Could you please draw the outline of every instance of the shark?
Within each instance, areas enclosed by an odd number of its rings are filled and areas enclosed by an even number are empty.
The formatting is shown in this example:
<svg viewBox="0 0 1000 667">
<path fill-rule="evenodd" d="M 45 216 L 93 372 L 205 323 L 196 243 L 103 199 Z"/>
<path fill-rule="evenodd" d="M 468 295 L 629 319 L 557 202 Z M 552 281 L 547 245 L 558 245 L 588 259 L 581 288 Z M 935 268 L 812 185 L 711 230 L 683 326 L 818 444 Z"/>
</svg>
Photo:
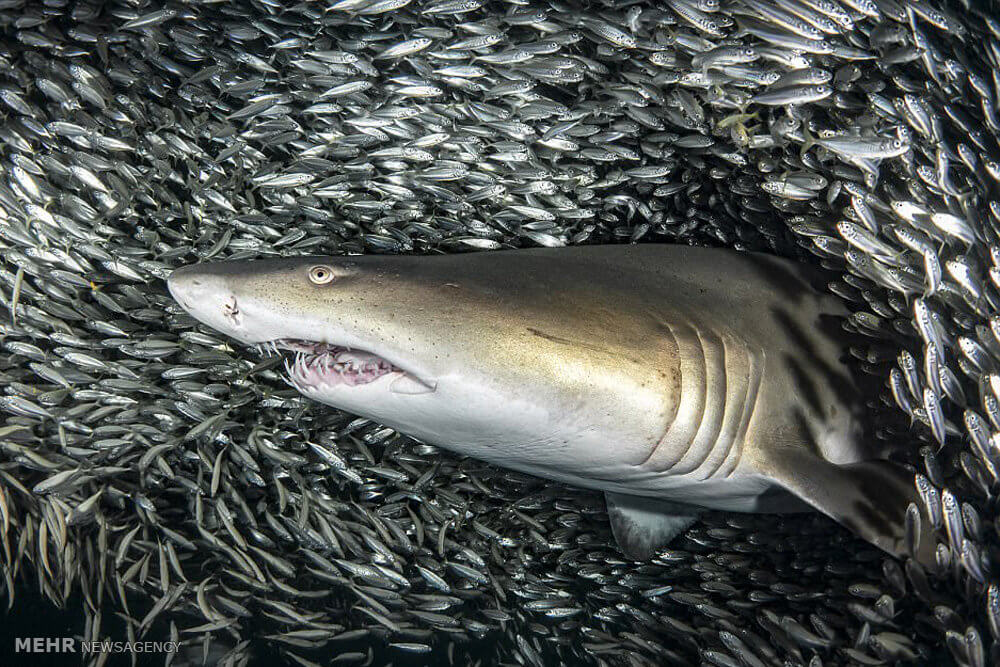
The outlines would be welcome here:
<svg viewBox="0 0 1000 667">
<path fill-rule="evenodd" d="M 195 319 L 235 340 L 286 355 L 287 382 L 309 399 L 372 419 L 423 442 L 527 474 L 604 493 L 613 535 L 624 555 L 636 561 L 651 558 L 708 510 L 777 513 L 818 510 L 886 553 L 933 563 L 933 542 L 913 519 L 911 503 L 922 509 L 912 470 L 892 461 L 888 443 L 870 436 L 864 393 L 844 362 L 846 309 L 841 300 L 823 290 L 824 275 L 814 267 L 767 254 L 678 245 L 645 244 L 580 246 L 432 255 L 373 255 L 283 258 L 202 263 L 181 267 L 168 276 L 168 289 L 178 304 Z"/>
</svg>

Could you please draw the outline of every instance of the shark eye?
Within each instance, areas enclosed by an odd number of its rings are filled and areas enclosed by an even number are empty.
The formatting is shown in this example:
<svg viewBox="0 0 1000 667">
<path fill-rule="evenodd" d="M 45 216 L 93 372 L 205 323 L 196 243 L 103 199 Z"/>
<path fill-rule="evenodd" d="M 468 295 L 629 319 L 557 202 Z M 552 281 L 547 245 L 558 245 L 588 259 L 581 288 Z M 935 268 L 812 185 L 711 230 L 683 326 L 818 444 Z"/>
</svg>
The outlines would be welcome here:
<svg viewBox="0 0 1000 667">
<path fill-rule="evenodd" d="M 332 269 L 327 266 L 320 265 L 309 268 L 309 279 L 315 284 L 320 285 L 328 283 L 332 281 L 334 277 Z"/>
</svg>

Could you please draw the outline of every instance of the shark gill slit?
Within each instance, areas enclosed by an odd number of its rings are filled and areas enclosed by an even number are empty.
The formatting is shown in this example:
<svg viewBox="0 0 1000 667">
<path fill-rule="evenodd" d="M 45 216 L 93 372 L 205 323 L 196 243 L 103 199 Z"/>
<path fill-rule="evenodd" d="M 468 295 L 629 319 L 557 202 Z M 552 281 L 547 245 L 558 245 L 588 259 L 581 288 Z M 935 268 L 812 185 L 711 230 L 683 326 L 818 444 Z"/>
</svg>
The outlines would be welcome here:
<svg viewBox="0 0 1000 667">
<path fill-rule="evenodd" d="M 730 476 L 737 468 L 741 460 L 744 450 L 748 427 L 755 411 L 766 366 L 766 352 L 762 349 L 754 350 L 748 347 L 747 352 L 750 360 L 748 376 L 748 390 L 739 421 L 739 429 L 734 439 L 734 445 L 720 470 L 715 473 L 724 478 Z"/>
<path fill-rule="evenodd" d="M 703 418 L 707 391 L 705 352 L 700 337 L 694 329 L 686 326 L 674 328 L 667 323 L 666 327 L 672 334 L 677 347 L 677 371 L 680 376 L 680 394 L 676 402 L 677 406 L 675 417 L 670 423 L 661 439 L 653 446 L 648 457 L 638 465 L 654 472 L 663 472 L 672 469 L 683 458 L 691 444 Z M 678 447 L 674 447 L 674 443 L 683 443 Z M 681 429 L 680 433 L 676 432 L 677 426 Z"/>
<path fill-rule="evenodd" d="M 683 374 L 680 361 L 681 357 L 680 343 L 668 323 L 664 322 L 662 326 L 667 337 L 668 351 L 663 357 L 670 361 L 670 367 L 663 370 L 673 380 L 668 390 L 669 412 L 664 415 L 664 429 L 663 434 L 652 447 L 648 455 L 638 466 L 645 467 L 654 455 L 658 447 L 666 438 L 673 426 L 679 413 L 684 396 L 683 387 Z"/>
<path fill-rule="evenodd" d="M 737 444 L 737 438 L 745 414 L 747 397 L 752 390 L 754 382 L 750 349 L 742 339 L 728 334 L 722 334 L 722 339 L 726 354 L 726 389 L 725 412 L 722 417 L 721 428 L 710 454 L 699 468 L 699 479 L 706 480 L 716 475 Z"/>
<path fill-rule="evenodd" d="M 700 421 L 694 437 L 681 460 L 671 469 L 673 474 L 687 474 L 696 472 L 706 463 L 718 443 L 727 406 L 728 388 L 726 344 L 723 338 L 710 329 L 703 331 L 695 330 L 703 353 L 705 375 L 705 397 Z"/>
</svg>

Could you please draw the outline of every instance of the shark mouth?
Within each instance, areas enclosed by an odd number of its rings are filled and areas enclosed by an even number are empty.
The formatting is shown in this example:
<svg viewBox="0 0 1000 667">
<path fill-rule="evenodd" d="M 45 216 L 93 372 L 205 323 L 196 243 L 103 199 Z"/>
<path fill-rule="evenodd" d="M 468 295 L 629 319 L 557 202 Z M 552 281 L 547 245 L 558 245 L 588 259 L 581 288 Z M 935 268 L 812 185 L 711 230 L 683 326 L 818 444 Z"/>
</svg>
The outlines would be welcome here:
<svg viewBox="0 0 1000 667">
<path fill-rule="evenodd" d="M 396 375 L 389 387 L 391 392 L 401 394 L 415 394 L 428 393 L 434 390 L 434 386 L 424 382 L 385 359 L 371 352 L 320 342 L 292 339 L 279 339 L 259 344 L 258 348 L 262 354 L 280 354 L 284 351 L 294 352 L 293 356 L 285 358 L 286 382 L 301 393 L 307 393 L 344 387 L 354 387 L 371 383 L 386 375 Z"/>
</svg>

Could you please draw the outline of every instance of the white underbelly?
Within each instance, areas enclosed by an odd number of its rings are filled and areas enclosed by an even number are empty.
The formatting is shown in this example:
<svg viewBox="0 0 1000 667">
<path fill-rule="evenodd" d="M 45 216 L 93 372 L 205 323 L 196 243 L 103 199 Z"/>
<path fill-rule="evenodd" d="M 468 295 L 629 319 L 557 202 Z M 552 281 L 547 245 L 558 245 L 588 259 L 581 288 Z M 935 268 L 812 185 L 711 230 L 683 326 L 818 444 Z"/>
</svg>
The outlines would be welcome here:
<svg viewBox="0 0 1000 667">
<path fill-rule="evenodd" d="M 715 510 L 741 512 L 772 512 L 781 511 L 782 503 L 773 503 L 776 494 L 783 494 L 782 490 L 769 479 L 760 475 L 739 473 L 728 476 L 703 480 L 684 475 L 678 476 L 665 472 L 651 474 L 647 471 L 641 471 L 633 466 L 624 466 L 618 469 L 605 469 L 600 473 L 572 471 L 569 466 L 558 469 L 529 463 L 494 460 L 494 463 L 528 474 L 575 486 L 593 490 L 655 498 Z M 800 507 L 790 507 L 788 511 L 800 511 Z"/>
</svg>

